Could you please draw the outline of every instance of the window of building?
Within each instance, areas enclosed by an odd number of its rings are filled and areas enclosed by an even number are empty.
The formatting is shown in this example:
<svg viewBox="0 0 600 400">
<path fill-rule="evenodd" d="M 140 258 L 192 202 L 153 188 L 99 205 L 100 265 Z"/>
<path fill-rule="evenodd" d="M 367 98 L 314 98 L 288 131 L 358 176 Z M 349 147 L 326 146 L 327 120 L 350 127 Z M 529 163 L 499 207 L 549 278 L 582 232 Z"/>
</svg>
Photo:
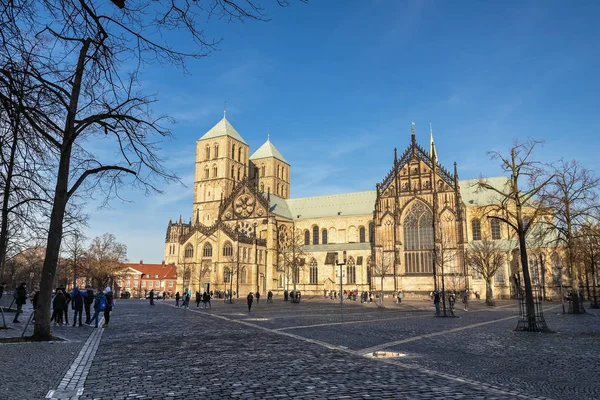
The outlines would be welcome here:
<svg viewBox="0 0 600 400">
<path fill-rule="evenodd" d="M 404 219 L 404 244 L 406 273 L 429 273 L 433 272 L 433 260 L 432 256 L 433 244 L 433 218 L 431 213 L 424 203 L 416 201 Z"/>
<path fill-rule="evenodd" d="M 327 244 L 328 243 L 327 238 L 328 240 L 327 233 L 328 233 L 326 229 L 323 229 L 321 233 L 322 235 L 322 239 L 321 243 L 323 244 Z"/>
<path fill-rule="evenodd" d="M 213 168 L 213 177 L 217 177 L 217 174 L 218 170 L 216 165 L 214 165 Z"/>
<path fill-rule="evenodd" d="M 539 276 L 540 276 L 539 272 L 538 257 L 536 256 L 532 256 L 529 260 L 529 268 L 530 272 L 531 282 L 534 285 L 539 285 Z"/>
<path fill-rule="evenodd" d="M 208 160 L 210 159 L 210 146 L 206 146 L 205 151 L 205 159 Z"/>
<path fill-rule="evenodd" d="M 224 283 L 230 283 L 231 281 L 231 272 L 230 268 L 226 267 L 224 270 L 224 272 L 223 279 Z"/>
<path fill-rule="evenodd" d="M 157 274 L 156 273 L 155 278 L 158 278 L 160 276 Z"/>
<path fill-rule="evenodd" d="M 243 267 L 240 272 L 240 277 L 242 285 L 243 284 L 247 283 L 247 279 L 246 274 L 247 276 L 247 271 L 245 267 Z"/>
<path fill-rule="evenodd" d="M 472 226 L 472 236 L 474 241 L 478 241 L 481 240 L 481 226 L 480 221 L 478 218 L 474 218 L 471 222 Z"/>
<path fill-rule="evenodd" d="M 310 284 L 318 284 L 318 269 L 316 260 L 312 257 L 310 264 Z"/>
<path fill-rule="evenodd" d="M 262 166 L 261 169 L 261 176 L 263 176 L 264 178 L 266 170 L 265 166 Z"/>
<path fill-rule="evenodd" d="M 148 281 L 148 287 L 153 287 L 153 281 Z"/>
<path fill-rule="evenodd" d="M 173 287 L 173 281 L 169 281 L 169 286 L 168 284 L 169 288 L 171 288 Z"/>
<path fill-rule="evenodd" d="M 282 178 L 284 181 L 288 181 L 286 179 L 285 170 L 283 166 L 282 167 Z"/>
<path fill-rule="evenodd" d="M 205 179 L 208 179 L 209 177 L 209 169 L 207 166 L 204 170 Z"/>
<path fill-rule="evenodd" d="M 492 218 L 494 219 L 490 219 L 490 223 L 492 240 L 497 240 L 501 239 L 500 226 L 500 222 L 498 219 Z"/>
<path fill-rule="evenodd" d="M 278 288 L 283 288 L 283 274 L 279 274 L 279 277 L 277 283 Z"/>
<path fill-rule="evenodd" d="M 203 257 L 212 257 L 212 247 L 210 243 L 206 243 L 203 249 Z"/>
<path fill-rule="evenodd" d="M 356 282 L 356 270 L 355 263 L 353 257 L 349 257 L 347 261 L 346 271 L 347 281 L 348 284 L 355 284 Z"/>
<path fill-rule="evenodd" d="M 215 159 L 218 158 L 218 153 L 219 147 L 220 146 L 216 145 L 214 147 L 214 157 Z"/>
<path fill-rule="evenodd" d="M 133 285 L 134 287 L 138 287 L 138 280 L 134 280 L 133 283 L 134 281 Z"/>
<path fill-rule="evenodd" d="M 231 244 L 230 243 L 226 243 L 223 248 L 223 256 L 230 257 L 233 255 L 233 248 Z"/>
<path fill-rule="evenodd" d="M 239 148 L 238 149 L 238 161 L 242 162 L 241 161 L 242 148 L 241 147 Z"/>
<path fill-rule="evenodd" d="M 373 222 L 369 223 L 369 242 L 372 244 L 374 244 L 375 240 L 375 226 Z"/>
<path fill-rule="evenodd" d="M 232 152 L 231 156 L 232 160 L 235 160 L 235 149 L 236 147 L 234 143 L 232 146 Z"/>
<path fill-rule="evenodd" d="M 318 226 L 314 226 L 313 229 L 313 244 L 315 245 L 319 244 L 319 228 Z"/>
<path fill-rule="evenodd" d="M 239 181 L 241 178 L 241 168 L 238 168 L 237 175 L 237 180 Z"/>
<path fill-rule="evenodd" d="M 193 251 L 193 246 L 190 244 L 186 246 L 184 254 L 184 257 L 189 258 L 193 257 L 194 249 Z"/>
<path fill-rule="evenodd" d="M 234 179 L 235 179 L 235 168 L 233 165 L 231 168 L 231 178 Z"/>
<path fill-rule="evenodd" d="M 562 280 L 562 267 L 559 255 L 555 253 L 551 255 L 552 271 L 552 281 L 554 285 L 560 285 L 560 284 Z"/>
<path fill-rule="evenodd" d="M 299 283 L 300 281 L 300 268 L 295 268 L 292 275 L 293 283 Z"/>
<path fill-rule="evenodd" d="M 259 177 L 259 171 L 258 167 L 254 167 L 254 178 L 258 179 Z"/>
<path fill-rule="evenodd" d="M 504 285 L 505 283 L 505 270 L 504 266 L 500 266 L 497 270 L 494 277 L 495 283 L 496 284 L 500 285 Z"/>
<path fill-rule="evenodd" d="M 365 229 L 364 227 L 360 227 L 359 230 L 359 242 L 361 243 L 365 243 L 366 240 L 365 235 Z"/>
<path fill-rule="evenodd" d="M 310 245 L 310 232 L 307 230 L 305 230 L 304 233 L 304 244 L 306 245 Z"/>
</svg>

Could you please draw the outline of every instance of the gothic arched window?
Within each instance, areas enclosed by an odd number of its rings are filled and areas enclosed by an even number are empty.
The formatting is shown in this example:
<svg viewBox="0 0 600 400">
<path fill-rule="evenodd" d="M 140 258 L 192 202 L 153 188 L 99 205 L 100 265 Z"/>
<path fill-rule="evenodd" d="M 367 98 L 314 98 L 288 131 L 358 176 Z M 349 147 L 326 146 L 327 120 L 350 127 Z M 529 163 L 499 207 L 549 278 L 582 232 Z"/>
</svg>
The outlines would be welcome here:
<svg viewBox="0 0 600 400">
<path fill-rule="evenodd" d="M 490 223 L 491 233 L 492 240 L 497 240 L 501 239 L 500 225 L 500 221 L 498 219 L 492 218 L 494 219 L 490 219 Z"/>
<path fill-rule="evenodd" d="M 189 258 L 193 257 L 194 250 L 192 245 L 190 244 L 185 247 L 184 257 Z"/>
<path fill-rule="evenodd" d="M 310 232 L 307 230 L 305 230 L 304 235 L 304 244 L 306 245 L 310 245 Z"/>
<path fill-rule="evenodd" d="M 223 248 L 223 256 L 230 257 L 233 255 L 233 248 L 231 244 L 230 243 L 226 243 Z"/>
<path fill-rule="evenodd" d="M 318 284 L 318 269 L 316 260 L 312 257 L 310 264 L 310 284 Z"/>
<path fill-rule="evenodd" d="M 210 147 L 208 144 L 205 149 L 205 156 L 206 160 L 209 160 L 210 158 Z"/>
<path fill-rule="evenodd" d="M 359 229 L 359 242 L 361 243 L 365 243 L 366 240 L 365 235 L 365 228 L 361 226 Z"/>
<path fill-rule="evenodd" d="M 217 174 L 218 170 L 216 165 L 213 165 L 213 177 L 217 177 Z"/>
<path fill-rule="evenodd" d="M 224 283 L 230 283 L 231 281 L 231 270 L 229 267 L 225 267 L 224 270 L 223 275 L 223 279 Z"/>
<path fill-rule="evenodd" d="M 369 224 L 369 242 L 373 244 L 375 241 L 375 226 L 373 222 L 372 222 L 370 223 Z"/>
<path fill-rule="evenodd" d="M 433 219 L 431 211 L 423 203 L 417 200 L 404 219 L 404 243 L 406 274 L 425 273 L 429 273 L 433 272 L 433 264 L 432 251 L 434 247 L 433 234 Z"/>
<path fill-rule="evenodd" d="M 318 226 L 314 226 L 313 229 L 313 244 L 317 245 L 318 243 L 319 245 L 319 228 Z"/>
<path fill-rule="evenodd" d="M 356 270 L 355 263 L 353 257 L 349 257 L 347 261 L 347 265 L 346 269 L 347 275 L 347 283 L 350 284 L 355 284 L 356 282 Z"/>
<path fill-rule="evenodd" d="M 219 147 L 216 143 L 214 146 L 214 151 L 213 158 L 218 158 L 218 153 Z"/>
<path fill-rule="evenodd" d="M 212 257 L 212 247 L 209 242 L 204 246 L 203 251 L 203 257 Z"/>
<path fill-rule="evenodd" d="M 325 229 L 323 229 L 321 233 L 322 238 L 321 242 L 322 244 L 326 244 L 328 243 L 327 230 Z"/>
<path fill-rule="evenodd" d="M 232 153 L 231 157 L 234 161 L 235 159 L 235 149 L 236 147 L 234 143 L 232 146 Z"/>
<path fill-rule="evenodd" d="M 471 222 L 472 226 L 472 236 L 474 241 L 478 241 L 481 240 L 481 226 L 480 221 L 478 218 L 474 218 Z"/>
</svg>

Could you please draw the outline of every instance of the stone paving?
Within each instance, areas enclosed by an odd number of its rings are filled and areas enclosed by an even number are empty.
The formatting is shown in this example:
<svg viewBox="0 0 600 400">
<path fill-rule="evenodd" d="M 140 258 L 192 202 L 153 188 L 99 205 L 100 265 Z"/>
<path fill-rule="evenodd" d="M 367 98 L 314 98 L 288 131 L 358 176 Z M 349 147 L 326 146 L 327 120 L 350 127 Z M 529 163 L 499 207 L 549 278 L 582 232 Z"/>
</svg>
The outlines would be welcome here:
<svg viewBox="0 0 600 400">
<path fill-rule="evenodd" d="M 600 357 L 598 350 L 600 335 L 600 314 L 573 316 L 561 314 L 559 304 L 546 303 L 547 322 L 555 334 L 515 333 L 517 310 L 515 302 L 499 302 L 497 308 L 488 308 L 481 303 L 472 303 L 470 312 L 456 311 L 458 318 L 434 318 L 430 302 L 416 301 L 397 305 L 388 300 L 384 307 L 352 301 L 344 303 L 344 319 L 340 315 L 339 302 L 316 298 L 293 304 L 276 299 L 274 304 L 254 303 L 250 314 L 241 298 L 234 305 L 213 299 L 212 310 L 175 308 L 172 301 L 158 301 L 154 308 L 139 300 L 119 301 L 111 319 L 111 325 L 104 330 L 81 394 L 80 399 L 130 399 L 229 398 L 252 399 L 295 397 L 306 399 L 376 398 L 403 399 L 461 398 L 478 399 L 513 398 L 600 399 Z M 95 329 L 59 327 L 52 332 L 69 340 L 57 343 L 0 344 L 0 367 L 4 372 L 0 381 L 0 398 L 41 398 L 74 377 L 67 372 L 79 371 L 86 349 L 83 345 Z M 399 358 L 370 358 L 374 350 L 401 353 Z M 20 336 L 20 331 L 0 331 L 0 336 Z"/>
</svg>

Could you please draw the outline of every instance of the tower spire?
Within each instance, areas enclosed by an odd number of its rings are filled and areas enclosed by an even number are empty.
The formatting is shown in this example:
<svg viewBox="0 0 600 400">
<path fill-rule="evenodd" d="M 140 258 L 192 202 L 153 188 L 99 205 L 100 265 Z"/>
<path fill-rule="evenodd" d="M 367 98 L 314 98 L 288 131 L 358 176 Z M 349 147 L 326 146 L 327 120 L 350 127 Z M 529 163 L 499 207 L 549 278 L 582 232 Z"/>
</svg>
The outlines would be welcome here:
<svg viewBox="0 0 600 400">
<path fill-rule="evenodd" d="M 415 128 L 415 123 L 413 120 L 411 123 L 411 142 L 413 149 L 413 154 L 415 150 L 414 148 L 416 145 Z"/>
<path fill-rule="evenodd" d="M 432 160 L 436 161 L 437 159 L 437 154 L 434 142 L 432 130 L 432 124 L 430 121 L 430 147 L 429 152 L 432 159 Z"/>
</svg>

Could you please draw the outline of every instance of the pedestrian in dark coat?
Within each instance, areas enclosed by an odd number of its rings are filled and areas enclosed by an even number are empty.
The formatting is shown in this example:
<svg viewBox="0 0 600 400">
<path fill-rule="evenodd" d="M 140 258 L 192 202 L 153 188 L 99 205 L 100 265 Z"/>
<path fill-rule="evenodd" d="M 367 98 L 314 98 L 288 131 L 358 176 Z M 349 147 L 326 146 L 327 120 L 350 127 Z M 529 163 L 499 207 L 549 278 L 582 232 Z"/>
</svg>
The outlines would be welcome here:
<svg viewBox="0 0 600 400">
<path fill-rule="evenodd" d="M 439 291 L 436 290 L 434 293 L 433 300 L 436 310 L 435 316 L 440 314 L 440 295 Z"/>
<path fill-rule="evenodd" d="M 260 298 L 260 294 L 257 290 L 256 295 L 256 299 L 258 305 L 258 303 Z"/>
<path fill-rule="evenodd" d="M 268 303 L 272 303 L 273 293 L 270 289 L 268 292 L 268 296 L 267 299 Z"/>
<path fill-rule="evenodd" d="M 26 287 L 26 283 L 21 283 L 21 285 L 17 288 L 15 298 L 15 303 L 16 301 L 17 308 L 14 319 L 13 318 L 13 323 L 19 323 L 18 317 L 22 311 L 22 306 L 27 303 L 26 302 L 27 296 Z"/>
<path fill-rule="evenodd" d="M 114 306 L 114 299 L 113 294 L 110 288 L 111 287 L 106 287 L 105 291 L 104 289 L 104 294 L 106 298 L 106 307 L 104 311 L 104 323 L 102 327 L 105 328 L 108 326 L 110 319 L 110 314 Z"/>
<path fill-rule="evenodd" d="M 179 307 L 180 295 L 179 291 L 178 293 L 177 291 L 175 296 L 176 302 L 176 306 Z"/>
<path fill-rule="evenodd" d="M 199 291 L 196 291 L 195 298 L 197 306 L 198 309 L 199 305 L 202 300 L 202 299 L 201 295 Z"/>
<path fill-rule="evenodd" d="M 63 325 L 63 319 L 64 311 L 66 307 L 66 299 L 61 289 L 57 289 L 57 291 L 53 301 L 53 309 L 55 312 L 55 325 Z"/>
<path fill-rule="evenodd" d="M 91 316 L 91 306 L 94 301 L 95 297 L 95 294 L 93 289 L 88 285 L 86 285 L 86 288 L 84 298 L 84 305 L 86 316 L 86 324 L 90 324 Z"/>
<path fill-rule="evenodd" d="M 152 288 L 149 294 L 150 304 L 152 307 L 154 304 L 154 291 Z"/>
<path fill-rule="evenodd" d="M 65 297 L 65 303 L 64 316 L 65 324 L 67 325 L 69 324 L 68 319 L 68 313 L 69 305 L 71 301 L 71 295 L 64 287 L 61 289 Z"/>
<path fill-rule="evenodd" d="M 247 301 L 248 309 L 249 313 L 251 311 L 251 307 L 254 299 L 252 293 L 249 293 L 247 297 Z"/>
<path fill-rule="evenodd" d="M 71 306 L 74 311 L 73 318 L 73 327 L 75 327 L 77 323 L 77 317 L 79 322 L 79 326 L 83 326 L 82 321 L 83 304 L 84 302 L 83 296 L 79 290 L 80 289 L 76 286 L 73 291 L 71 298 Z"/>
<path fill-rule="evenodd" d="M 204 292 L 202 296 L 203 306 L 204 308 L 208 308 L 210 305 L 210 295 L 206 292 Z"/>
</svg>

